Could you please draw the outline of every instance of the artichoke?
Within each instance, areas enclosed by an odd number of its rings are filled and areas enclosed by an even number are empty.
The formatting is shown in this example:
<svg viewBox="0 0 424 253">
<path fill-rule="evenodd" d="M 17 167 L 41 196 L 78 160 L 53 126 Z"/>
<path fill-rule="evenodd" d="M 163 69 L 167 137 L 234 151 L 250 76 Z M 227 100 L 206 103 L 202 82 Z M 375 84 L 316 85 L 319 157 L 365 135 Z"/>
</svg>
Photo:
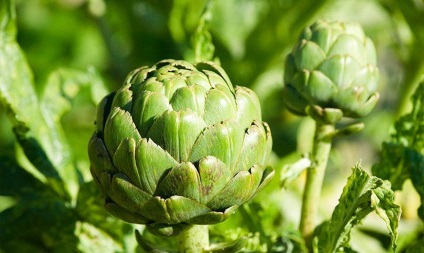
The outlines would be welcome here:
<svg viewBox="0 0 424 253">
<path fill-rule="evenodd" d="M 261 111 L 259 101 L 255 93 L 244 87 L 234 87 L 222 68 L 210 62 L 203 62 L 193 65 L 185 61 L 171 60 L 163 60 L 150 67 L 142 67 L 129 74 L 124 84 L 118 91 L 107 96 L 99 103 L 96 122 L 97 128 L 89 143 L 88 151 L 91 165 L 90 169 L 94 179 L 105 196 L 105 207 L 113 215 L 129 223 L 145 224 L 150 231 L 158 235 L 176 235 L 191 224 L 211 224 L 218 223 L 226 219 L 242 204 L 247 201 L 272 178 L 274 171 L 266 166 L 272 147 L 271 133 L 267 124 L 261 121 Z"/>
<path fill-rule="evenodd" d="M 286 57 L 285 66 L 283 97 L 285 104 L 289 110 L 296 114 L 305 115 L 308 108 L 315 107 L 330 111 L 337 111 L 339 115 L 336 120 L 343 116 L 354 118 L 365 116 L 374 108 L 380 95 L 376 92 L 378 84 L 379 73 L 376 63 L 376 52 L 372 41 L 367 37 L 359 24 L 353 23 L 345 23 L 334 21 L 320 20 L 303 30 L 291 53 Z"/>
</svg>

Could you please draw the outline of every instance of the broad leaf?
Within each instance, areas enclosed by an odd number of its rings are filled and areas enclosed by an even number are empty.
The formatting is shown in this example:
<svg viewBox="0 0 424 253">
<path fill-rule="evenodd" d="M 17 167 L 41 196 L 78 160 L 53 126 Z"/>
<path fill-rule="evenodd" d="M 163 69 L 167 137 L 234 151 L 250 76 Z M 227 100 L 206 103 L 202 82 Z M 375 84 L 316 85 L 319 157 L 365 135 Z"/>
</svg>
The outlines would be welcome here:
<svg viewBox="0 0 424 253">
<path fill-rule="evenodd" d="M 46 188 L 44 184 L 31 174 L 25 170 L 18 164 L 16 160 L 6 156 L 0 155 L 0 196 L 11 196 L 16 197 L 33 193 L 34 192 L 42 192 L 46 190 Z"/>
<path fill-rule="evenodd" d="M 79 242 L 77 247 L 79 252 L 123 252 L 123 249 L 119 242 L 114 240 L 111 236 L 98 228 L 89 223 L 83 222 L 77 222 L 75 231 L 77 236 L 78 236 Z"/>
<path fill-rule="evenodd" d="M 65 199 L 76 196 L 77 188 L 77 177 L 75 169 L 72 163 L 72 152 L 68 144 L 60 122 L 63 115 L 72 108 L 72 101 L 83 87 L 91 87 L 91 93 L 99 97 L 105 93 L 101 79 L 91 70 L 85 72 L 81 71 L 59 70 L 51 75 L 48 80 L 41 98 L 38 98 L 35 89 L 31 70 L 23 53 L 16 41 L 16 21 L 14 1 L 6 1 L 0 7 L 0 18 L 1 22 L 0 31 L 0 103 L 7 111 L 13 125 L 16 137 L 29 161 L 44 175 L 48 184 L 58 195 Z"/>
<path fill-rule="evenodd" d="M 54 168 L 50 160 L 44 158 L 63 157 L 63 154 L 55 152 L 54 145 L 51 134 L 54 134 L 54 129 L 48 129 L 47 125 L 39 108 L 39 102 L 33 84 L 32 74 L 24 55 L 16 41 L 15 11 L 13 1 L 6 1 L 0 7 L 0 18 L 3 24 L 0 28 L 0 61 L 0 102 L 6 109 L 11 119 L 14 126 L 14 131 L 18 140 L 22 145 L 26 154 L 38 154 L 41 156 L 28 157 L 34 165 L 47 179 L 58 194 L 65 197 L 69 193 L 64 186 L 62 179 Z M 55 145 L 60 147 L 61 145 Z"/>
<path fill-rule="evenodd" d="M 333 213 L 330 221 L 327 221 L 318 227 L 317 232 L 316 243 L 314 251 L 322 253 L 343 252 L 355 252 L 349 247 L 350 233 L 353 227 L 359 223 L 370 213 L 374 211 L 382 218 L 386 225 L 392 240 L 392 247 L 396 250 L 396 241 L 398 236 L 397 231 L 398 223 L 400 218 L 401 210 L 399 206 L 394 203 L 394 194 L 390 187 L 390 183 L 381 179 L 367 174 L 358 164 L 353 169 L 353 173 L 349 178 L 337 205 Z"/>
</svg>

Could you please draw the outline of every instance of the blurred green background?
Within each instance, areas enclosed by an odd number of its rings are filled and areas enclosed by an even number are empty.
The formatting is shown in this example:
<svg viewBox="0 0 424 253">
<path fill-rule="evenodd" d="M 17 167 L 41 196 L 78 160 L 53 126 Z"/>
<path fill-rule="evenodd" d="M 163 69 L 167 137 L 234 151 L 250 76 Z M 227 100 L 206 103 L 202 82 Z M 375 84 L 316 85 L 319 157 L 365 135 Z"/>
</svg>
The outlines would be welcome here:
<svg viewBox="0 0 424 253">
<path fill-rule="evenodd" d="M 352 166 L 359 160 L 367 171 L 376 162 L 382 141 L 388 140 L 393 122 L 401 115 L 409 110 L 409 99 L 424 71 L 424 0 L 418 0 L 244 0 L 215 0 L 210 27 L 216 56 L 234 84 L 252 88 L 259 96 L 262 103 L 263 119 L 270 124 L 274 141 L 274 154 L 270 162 L 278 173 L 284 165 L 294 161 L 310 149 L 310 140 L 313 133 L 311 121 L 294 116 L 284 109 L 281 98 L 284 56 L 289 52 L 302 28 L 319 18 L 325 18 L 359 22 L 376 45 L 381 76 L 379 93 L 382 97 L 376 109 L 364 119 L 366 126 L 364 131 L 348 138 L 336 139 L 331 156 L 323 194 L 322 219 L 329 218 Z M 117 89 L 131 70 L 140 66 L 149 65 L 166 58 L 189 59 L 193 57 L 192 38 L 207 0 L 162 0 L 119 0 L 16 0 L 17 14 L 18 42 L 22 48 L 33 71 L 37 94 L 41 94 L 48 82 L 50 73 L 58 69 L 97 70 L 108 91 Z M 74 163 L 89 178 L 88 167 L 87 143 L 94 129 L 95 108 L 88 91 L 83 90 L 72 101 L 72 110 L 63 116 L 61 123 L 73 154 Z M 296 228 L 299 218 L 302 177 L 284 190 L 279 189 L 278 178 L 263 194 L 262 203 L 271 203 L 273 207 L 268 210 L 274 218 L 264 222 L 271 228 Z M 418 222 L 416 210 L 419 205 L 419 197 L 407 182 L 397 201 L 402 205 L 405 230 L 414 232 Z M 16 142 L 4 109 L 0 107 L 0 151 L 2 155 L 14 153 Z M 384 223 L 371 221 L 368 229 L 384 233 Z M 372 241 L 369 246 L 378 252 L 385 250 L 383 246 L 374 247 Z M 7 201 L 0 205 L 0 210 L 8 207 Z M 93 100 L 97 101 L 104 96 L 103 92 Z M 226 222 L 215 229 L 225 228 Z M 236 217 L 230 223 L 241 219 Z"/>
</svg>

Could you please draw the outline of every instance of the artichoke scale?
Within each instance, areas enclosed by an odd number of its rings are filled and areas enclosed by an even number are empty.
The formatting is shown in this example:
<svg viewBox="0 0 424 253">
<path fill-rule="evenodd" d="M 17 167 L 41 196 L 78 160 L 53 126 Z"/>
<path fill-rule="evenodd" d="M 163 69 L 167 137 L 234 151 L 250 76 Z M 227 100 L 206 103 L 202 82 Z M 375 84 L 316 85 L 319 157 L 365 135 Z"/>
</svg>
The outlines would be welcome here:
<svg viewBox="0 0 424 253">
<path fill-rule="evenodd" d="M 357 73 L 361 70 L 361 66 L 359 62 L 351 56 L 347 55 L 337 55 L 329 57 L 325 60 L 319 65 L 317 69 L 325 75 L 340 89 L 346 89 L 351 83 Z"/>
<path fill-rule="evenodd" d="M 308 84 L 306 88 L 306 94 L 308 94 L 308 99 L 322 106 L 328 105 L 329 100 L 330 102 L 332 98 L 338 91 L 336 86 L 331 79 L 326 76 L 326 75 L 319 71 L 316 70 L 311 72 L 308 80 Z"/>
<path fill-rule="evenodd" d="M 235 95 L 237 110 L 237 120 L 240 124 L 240 128 L 246 129 L 250 127 L 255 120 L 259 120 L 262 119 L 259 99 L 255 93 L 251 90 L 245 87 L 237 86 L 235 89 Z"/>
<path fill-rule="evenodd" d="M 130 223 L 141 224 L 146 224 L 149 220 L 143 216 L 137 213 L 131 212 L 113 202 L 108 202 L 104 204 L 107 211 L 116 217 Z"/>
<path fill-rule="evenodd" d="M 228 119 L 236 119 L 237 115 L 237 107 L 234 98 L 234 94 L 228 89 L 223 85 L 217 85 L 209 91 L 205 99 L 205 110 L 203 118 L 207 125 L 212 125 L 224 121 Z"/>
<path fill-rule="evenodd" d="M 115 173 L 110 180 L 110 185 L 108 190 L 107 195 L 113 202 L 126 209 L 132 212 L 138 213 L 143 205 L 152 198 L 152 195 L 147 193 L 143 191 L 138 187 L 133 184 L 127 176 L 121 173 Z"/>
<path fill-rule="evenodd" d="M 181 88 L 176 91 L 170 101 L 173 110 L 177 111 L 189 109 L 196 113 L 198 116 L 203 117 L 205 110 L 205 99 L 208 89 L 200 85 L 193 85 Z"/>
<path fill-rule="evenodd" d="M 350 34 L 341 34 L 332 44 L 327 54 L 327 57 L 331 57 L 337 55 L 348 55 L 358 61 L 361 66 L 367 64 L 367 51 L 365 47 L 365 41 L 361 41 L 358 37 Z"/>
<path fill-rule="evenodd" d="M 158 145 L 151 140 L 142 138 L 137 145 L 135 154 L 136 158 L 137 169 L 140 176 L 141 189 L 146 192 L 153 195 L 156 190 L 158 184 L 163 175 L 173 167 L 178 165 L 178 162 L 167 152 Z"/>
<path fill-rule="evenodd" d="M 248 172 L 244 170 L 237 173 L 226 185 L 216 197 L 211 200 L 207 205 L 213 210 L 224 210 L 234 205 L 240 205 L 250 199 L 262 181 L 263 171 L 262 167 L 254 165 Z"/>
<path fill-rule="evenodd" d="M 114 107 L 106 122 L 104 130 L 104 138 L 105 144 L 109 154 L 113 155 L 118 147 L 124 139 L 128 138 L 132 138 L 137 141 L 141 139 L 141 137 L 134 123 L 133 122 L 131 114 L 129 112 L 125 111 L 118 107 Z"/>
<path fill-rule="evenodd" d="M 195 162 L 207 156 L 211 156 L 215 157 L 224 163 L 229 168 L 232 170 L 240 154 L 243 145 L 244 129 L 240 129 L 239 124 L 234 120 L 226 120 L 226 121 L 207 127 L 199 136 L 193 146 L 192 151 L 189 157 L 189 161 Z"/>
<path fill-rule="evenodd" d="M 151 139 L 169 153 L 176 161 L 189 161 L 189 157 L 194 144 L 198 137 L 206 127 L 206 125 L 202 118 L 198 117 L 196 113 L 188 109 L 181 111 L 166 111 L 155 121 L 146 137 Z"/>
<path fill-rule="evenodd" d="M 148 201 L 145 205 L 143 205 L 140 211 L 141 214 L 151 220 L 157 223 L 174 224 L 185 222 L 193 218 L 207 213 L 211 211 L 208 207 L 202 205 L 198 202 L 181 196 L 174 196 L 165 199 L 157 196 Z"/>
<path fill-rule="evenodd" d="M 137 168 L 136 159 L 136 142 L 133 138 L 128 138 L 121 142 L 112 158 L 113 163 L 118 172 L 122 173 L 128 177 L 131 181 L 134 184 L 138 187 L 142 187 L 141 183 L 141 179 L 139 171 Z"/>
<path fill-rule="evenodd" d="M 142 137 L 145 137 L 152 126 L 156 119 L 160 117 L 164 112 L 172 109 L 168 99 L 162 94 L 157 92 L 144 91 L 139 94 L 137 94 L 134 100 L 134 105 L 131 114 L 139 132 Z"/>
<path fill-rule="evenodd" d="M 182 196 L 193 200 L 200 203 L 201 196 L 200 183 L 200 177 L 197 169 L 192 163 L 188 162 L 183 162 L 171 169 L 164 177 L 160 182 L 156 190 L 155 195 L 164 198 L 169 198 L 173 196 Z"/>
<path fill-rule="evenodd" d="M 221 212 L 219 211 L 212 211 L 202 215 L 200 215 L 189 220 L 188 221 L 189 223 L 194 224 L 206 225 L 219 223 L 227 219 L 233 214 L 235 213 L 239 206 L 235 205 L 228 208 Z"/>
<path fill-rule="evenodd" d="M 211 156 L 206 157 L 201 159 L 198 164 L 198 170 L 200 178 L 200 203 L 207 205 L 211 199 L 213 199 L 225 186 L 232 176 L 231 170 L 221 161 L 215 157 Z"/>
<path fill-rule="evenodd" d="M 126 111 L 127 111 L 131 112 L 132 102 L 132 98 L 133 94 L 131 90 L 130 89 L 130 85 L 126 84 L 128 85 L 123 86 L 120 90 L 117 91 L 113 99 L 113 102 L 111 108 L 119 107 L 120 108 Z"/>
<path fill-rule="evenodd" d="M 236 173 L 240 171 L 245 170 L 252 167 L 253 165 L 258 164 L 262 166 L 264 165 L 263 162 L 267 156 L 270 151 L 268 147 L 267 148 L 269 139 L 262 124 L 256 121 L 254 121 L 252 125 L 246 130 L 244 138 L 243 145 L 240 155 L 236 164 L 236 169 L 232 172 Z"/>
<path fill-rule="evenodd" d="M 315 69 L 326 59 L 326 55 L 324 51 L 315 43 L 311 41 L 302 40 L 300 43 L 300 46 L 295 48 L 297 50 L 293 52 L 294 56 L 295 63 L 297 68 L 300 69 L 311 71 Z"/>
</svg>

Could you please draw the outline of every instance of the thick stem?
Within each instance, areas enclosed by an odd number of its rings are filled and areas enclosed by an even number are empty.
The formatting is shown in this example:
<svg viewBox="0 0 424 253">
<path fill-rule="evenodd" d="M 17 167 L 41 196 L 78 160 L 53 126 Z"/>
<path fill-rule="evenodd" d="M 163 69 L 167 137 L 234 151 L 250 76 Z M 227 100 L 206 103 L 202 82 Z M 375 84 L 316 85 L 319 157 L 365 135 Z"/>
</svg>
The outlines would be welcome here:
<svg viewBox="0 0 424 253">
<path fill-rule="evenodd" d="M 310 247 L 312 242 L 313 236 L 320 199 L 321 190 L 323 182 L 328 159 L 331 148 L 331 134 L 335 129 L 334 125 L 328 124 L 321 124 L 316 121 L 316 125 L 312 157 L 312 165 L 307 171 L 307 177 L 304 191 L 301 215 L 300 227 L 299 228 L 308 246 Z"/>
<path fill-rule="evenodd" d="M 209 247 L 209 233 L 207 225 L 193 225 L 181 233 L 178 237 L 179 245 L 179 253 L 200 253 Z"/>
</svg>

